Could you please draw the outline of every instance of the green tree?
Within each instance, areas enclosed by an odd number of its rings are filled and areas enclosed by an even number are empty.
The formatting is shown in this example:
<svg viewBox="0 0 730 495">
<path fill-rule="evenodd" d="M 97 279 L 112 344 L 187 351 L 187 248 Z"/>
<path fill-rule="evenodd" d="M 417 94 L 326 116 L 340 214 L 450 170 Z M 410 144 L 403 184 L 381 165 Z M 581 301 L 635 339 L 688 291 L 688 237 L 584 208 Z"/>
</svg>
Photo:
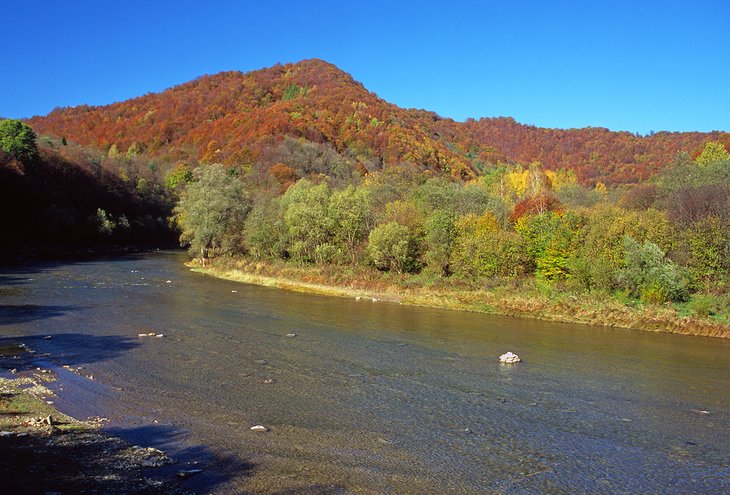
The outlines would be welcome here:
<svg viewBox="0 0 730 495">
<path fill-rule="evenodd" d="M 257 201 L 247 219 L 244 232 L 246 243 L 250 253 L 256 258 L 283 258 L 288 244 L 288 233 L 283 218 L 281 203 L 281 197 L 271 199 L 263 198 Z"/>
<path fill-rule="evenodd" d="M 111 216 L 102 208 L 98 208 L 96 214 L 92 217 L 92 222 L 95 226 L 98 233 L 103 237 L 110 237 L 114 232 L 116 225 Z"/>
<path fill-rule="evenodd" d="M 624 236 L 624 265 L 618 276 L 619 287 L 627 291 L 631 296 L 636 297 L 647 303 L 662 303 L 668 301 L 679 301 L 686 300 L 688 295 L 688 282 L 681 270 L 670 260 L 665 257 L 665 253 L 654 243 L 645 240 L 642 245 L 629 236 Z"/>
<path fill-rule="evenodd" d="M 351 185 L 341 191 L 336 191 L 332 193 L 329 206 L 331 217 L 334 223 L 335 241 L 339 249 L 347 253 L 352 264 L 357 260 L 357 249 L 361 242 L 366 238 L 372 223 L 372 204 L 370 190 L 362 186 L 356 187 Z"/>
<path fill-rule="evenodd" d="M 35 158 L 38 154 L 35 133 L 31 128 L 19 120 L 7 119 L 0 122 L 0 149 L 1 149 L 15 158 L 22 161 Z"/>
<path fill-rule="evenodd" d="M 289 252 L 294 259 L 306 262 L 327 262 L 332 260 L 336 254 L 333 239 L 334 222 L 329 214 L 330 189 L 326 181 L 316 185 L 307 179 L 301 179 L 289 188 L 282 198 L 283 215 L 284 223 L 288 232 Z"/>
<path fill-rule="evenodd" d="M 194 172 L 195 179 L 183 192 L 175 209 L 176 219 L 182 231 L 180 238 L 182 244 L 187 244 L 192 252 L 199 253 L 202 258 L 208 258 L 210 250 L 216 253 L 229 253 L 241 249 L 241 239 L 245 220 L 251 208 L 251 202 L 240 180 L 228 173 L 222 165 L 214 164 L 197 168 Z"/>
<path fill-rule="evenodd" d="M 471 214 L 460 217 L 455 224 L 456 235 L 451 257 L 451 261 L 454 272 L 458 275 L 466 278 L 499 276 L 510 277 L 524 273 L 530 264 L 521 237 L 515 233 L 502 230 L 497 220 L 490 211 L 480 216 Z"/>
<path fill-rule="evenodd" d="M 369 237 L 367 251 L 370 261 L 378 268 L 382 270 L 391 270 L 401 273 L 408 270 L 414 264 L 412 244 L 412 237 L 408 228 L 393 221 L 376 226 L 370 233 Z"/>
<path fill-rule="evenodd" d="M 570 213 L 559 215 L 553 212 L 549 212 L 539 215 L 529 215 L 521 217 L 516 224 L 515 228 L 525 241 L 527 253 L 535 264 L 537 275 L 548 280 L 560 280 L 568 278 L 570 274 L 569 261 L 577 252 L 580 245 L 580 237 L 583 226 L 583 220 L 580 216 Z"/>
<path fill-rule="evenodd" d="M 624 236 L 627 235 L 640 242 L 647 240 L 656 244 L 665 251 L 671 249 L 675 241 L 670 224 L 664 212 L 651 208 L 643 211 L 627 210 L 613 206 L 599 205 L 591 209 L 585 211 L 587 221 L 580 251 L 583 258 L 591 260 L 599 258 L 604 258 L 617 268 L 622 265 L 624 253 Z"/>
<path fill-rule="evenodd" d="M 452 247 L 455 239 L 455 227 L 456 215 L 450 210 L 440 208 L 433 211 L 427 218 L 425 224 L 425 238 L 426 246 L 425 261 L 428 268 L 439 275 L 446 276 L 450 274 L 450 269 L 449 265 Z"/>
<path fill-rule="evenodd" d="M 691 255 L 688 265 L 690 273 L 696 284 L 706 286 L 711 283 L 724 279 L 730 279 L 730 220 L 723 221 L 717 217 L 709 216 L 696 222 L 683 233 Z"/>
<path fill-rule="evenodd" d="M 165 174 L 164 185 L 166 190 L 175 191 L 180 187 L 193 181 L 193 174 L 186 164 L 179 163 Z"/>
</svg>

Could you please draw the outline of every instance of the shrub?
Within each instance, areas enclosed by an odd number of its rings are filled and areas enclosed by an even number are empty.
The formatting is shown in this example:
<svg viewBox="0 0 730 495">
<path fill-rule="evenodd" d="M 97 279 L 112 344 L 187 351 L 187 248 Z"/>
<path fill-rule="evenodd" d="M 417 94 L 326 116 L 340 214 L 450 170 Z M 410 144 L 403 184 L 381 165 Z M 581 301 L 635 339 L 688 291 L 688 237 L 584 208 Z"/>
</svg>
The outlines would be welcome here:
<svg viewBox="0 0 730 495">
<path fill-rule="evenodd" d="M 415 260 L 413 256 L 413 240 L 408 228 L 393 221 L 379 225 L 370 232 L 367 250 L 368 256 L 373 265 L 382 270 L 393 270 L 399 273 L 412 270 L 415 264 Z"/>
<path fill-rule="evenodd" d="M 628 291 L 631 296 L 639 298 L 644 302 L 651 303 L 661 303 L 669 301 L 682 301 L 688 298 L 688 280 L 682 271 L 670 260 L 665 257 L 665 253 L 653 242 L 645 241 L 642 245 L 629 236 L 624 237 L 624 266 L 619 272 L 618 277 L 619 287 Z"/>
</svg>

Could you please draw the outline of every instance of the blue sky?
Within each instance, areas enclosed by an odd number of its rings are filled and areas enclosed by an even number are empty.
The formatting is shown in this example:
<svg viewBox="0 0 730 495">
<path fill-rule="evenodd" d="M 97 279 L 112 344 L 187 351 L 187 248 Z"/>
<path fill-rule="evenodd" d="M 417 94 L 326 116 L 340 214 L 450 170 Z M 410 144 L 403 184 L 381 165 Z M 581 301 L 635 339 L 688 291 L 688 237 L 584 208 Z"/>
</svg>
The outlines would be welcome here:
<svg viewBox="0 0 730 495">
<path fill-rule="evenodd" d="M 644 133 L 651 131 L 730 130 L 730 1 L 510 1 L 372 2 L 160 1 L 46 1 L 15 2 L 2 8 L 4 49 L 0 82 L 0 116 L 16 118 L 48 113 L 55 107 L 83 104 L 102 105 L 167 88 L 202 75 L 227 70 L 249 70 L 316 57 L 334 63 L 386 100 L 404 107 L 424 108 L 455 119 L 510 116 L 523 123 L 560 128 L 598 126 Z"/>
</svg>

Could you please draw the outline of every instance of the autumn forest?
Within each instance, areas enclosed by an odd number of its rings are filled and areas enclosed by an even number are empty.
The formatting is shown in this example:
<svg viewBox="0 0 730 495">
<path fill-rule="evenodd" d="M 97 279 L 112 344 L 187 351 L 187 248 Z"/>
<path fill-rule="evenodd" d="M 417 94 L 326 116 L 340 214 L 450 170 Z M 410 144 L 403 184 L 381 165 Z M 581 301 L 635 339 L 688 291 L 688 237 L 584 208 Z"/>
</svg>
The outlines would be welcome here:
<svg viewBox="0 0 730 495">
<path fill-rule="evenodd" d="M 628 307 L 664 307 L 684 316 L 727 325 L 730 312 L 730 133 L 659 132 L 642 135 L 599 128 L 549 129 L 520 124 L 507 116 L 457 122 L 425 110 L 402 109 L 379 98 L 337 67 L 317 59 L 245 73 L 227 72 L 200 78 L 165 91 L 106 106 L 64 108 L 24 121 L 0 121 L 0 202 L 8 252 L 29 244 L 53 246 L 169 245 L 179 239 L 199 260 L 252 260 L 272 266 L 331 270 L 374 281 L 384 279 L 404 287 L 449 287 L 465 291 L 505 287 L 553 299 L 578 296 L 591 301 L 606 298 Z"/>
</svg>

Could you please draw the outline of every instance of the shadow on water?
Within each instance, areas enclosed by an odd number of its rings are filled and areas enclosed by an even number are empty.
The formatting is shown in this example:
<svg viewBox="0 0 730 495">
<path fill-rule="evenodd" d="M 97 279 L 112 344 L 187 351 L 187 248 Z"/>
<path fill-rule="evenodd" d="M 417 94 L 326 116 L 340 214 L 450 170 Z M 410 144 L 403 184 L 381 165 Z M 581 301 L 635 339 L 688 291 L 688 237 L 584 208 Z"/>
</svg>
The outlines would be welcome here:
<svg viewBox="0 0 730 495">
<path fill-rule="evenodd" d="M 99 336 L 75 333 L 65 333 L 43 336 L 19 337 L 0 337 L 0 367 L 11 368 L 21 371 L 37 367 L 35 363 L 40 358 L 53 361 L 63 365 L 77 365 L 88 364 L 112 359 L 140 345 L 139 341 L 126 336 L 113 335 L 109 336 Z"/>
<path fill-rule="evenodd" d="M 226 453 L 214 452 L 205 445 L 190 445 L 185 442 L 185 432 L 173 426 L 165 425 L 147 425 L 133 428 L 106 428 L 104 431 L 135 445 L 160 449 L 176 461 L 173 465 L 164 466 L 149 474 L 157 479 L 170 479 L 175 477 L 180 470 L 202 469 L 200 473 L 181 481 L 183 487 L 196 493 L 208 493 L 218 486 L 227 484 L 236 479 L 242 483 L 246 477 L 251 475 L 256 466 L 252 463 L 247 461 L 240 456 Z"/>
<path fill-rule="evenodd" d="M 30 281 L 27 277 L 22 277 L 14 275 L 6 275 L 2 274 L 4 275 L 0 275 L 0 286 L 9 286 L 22 284 L 27 283 Z"/>
<path fill-rule="evenodd" d="M 0 305 L 0 325 L 8 325 L 19 324 L 32 321 L 56 317 L 61 316 L 71 311 L 80 309 L 74 306 L 40 305 Z"/>
<path fill-rule="evenodd" d="M 255 466 L 233 455 L 220 455 L 201 445 L 184 445 L 178 441 L 182 434 L 174 428 L 165 426 L 146 426 L 137 428 L 108 429 L 105 433 L 76 431 L 51 435 L 41 432 L 32 432 L 26 436 L 0 437 L 0 449 L 3 453 L 3 461 L 0 465 L 0 492 L 18 494 L 58 493 L 153 494 L 210 493 L 220 486 L 237 479 L 241 481 L 252 473 Z M 129 453 L 131 445 L 152 446 L 163 451 L 177 462 L 157 468 L 141 467 L 139 459 L 130 461 Z M 180 470 L 199 469 L 203 471 L 186 479 L 179 479 L 177 474 Z M 336 493 L 319 491 L 315 493 Z"/>
</svg>

